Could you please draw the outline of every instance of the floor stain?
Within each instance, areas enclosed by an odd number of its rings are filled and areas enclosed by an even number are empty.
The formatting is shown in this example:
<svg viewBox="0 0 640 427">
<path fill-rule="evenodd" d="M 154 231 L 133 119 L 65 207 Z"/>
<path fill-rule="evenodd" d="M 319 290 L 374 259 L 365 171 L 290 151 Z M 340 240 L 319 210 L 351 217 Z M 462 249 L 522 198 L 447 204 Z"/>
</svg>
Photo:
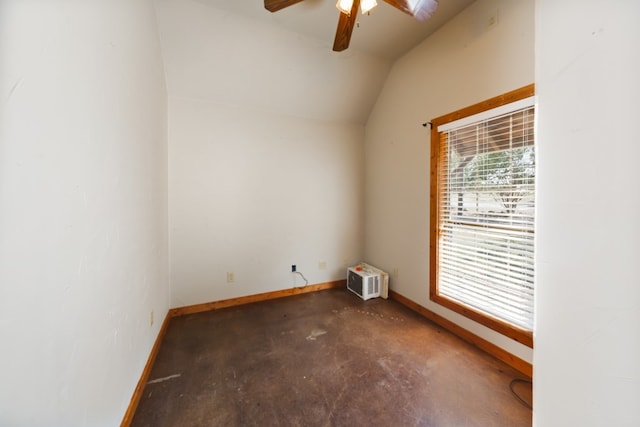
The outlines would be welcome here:
<svg viewBox="0 0 640 427">
<path fill-rule="evenodd" d="M 326 334 L 328 332 L 325 330 L 317 329 L 313 329 L 315 330 L 312 330 L 310 335 L 306 337 L 306 340 L 312 341 L 311 340 L 315 341 L 317 338 L 318 337 Z"/>
</svg>

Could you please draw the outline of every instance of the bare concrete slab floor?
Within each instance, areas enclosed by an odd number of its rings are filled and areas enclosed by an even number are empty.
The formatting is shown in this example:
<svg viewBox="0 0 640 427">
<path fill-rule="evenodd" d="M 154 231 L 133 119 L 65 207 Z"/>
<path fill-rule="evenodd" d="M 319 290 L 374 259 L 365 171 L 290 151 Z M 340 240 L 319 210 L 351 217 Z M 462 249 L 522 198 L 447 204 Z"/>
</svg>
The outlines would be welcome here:
<svg viewBox="0 0 640 427">
<path fill-rule="evenodd" d="M 134 426 L 510 426 L 531 426 L 531 411 L 515 399 L 508 386 L 512 378 L 522 378 L 521 374 L 393 301 L 380 299 L 363 301 L 345 289 L 335 289 L 180 317 L 172 319 L 133 421 Z M 520 385 L 518 390 L 530 403 L 531 389 Z"/>
</svg>

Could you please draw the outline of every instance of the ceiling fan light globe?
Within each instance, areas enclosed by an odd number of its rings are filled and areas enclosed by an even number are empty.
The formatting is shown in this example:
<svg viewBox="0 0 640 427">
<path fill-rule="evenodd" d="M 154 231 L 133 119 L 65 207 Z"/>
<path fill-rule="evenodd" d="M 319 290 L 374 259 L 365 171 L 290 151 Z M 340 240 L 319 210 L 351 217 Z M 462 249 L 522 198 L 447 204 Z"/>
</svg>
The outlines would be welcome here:
<svg viewBox="0 0 640 427">
<path fill-rule="evenodd" d="M 362 0 L 361 3 L 361 10 L 363 14 L 369 13 L 368 12 L 372 9 L 377 6 L 377 4 L 376 0 Z"/>
<path fill-rule="evenodd" d="M 338 0 L 337 4 L 336 5 L 337 9 L 341 12 L 347 15 L 350 15 L 353 4 L 353 0 Z"/>
</svg>

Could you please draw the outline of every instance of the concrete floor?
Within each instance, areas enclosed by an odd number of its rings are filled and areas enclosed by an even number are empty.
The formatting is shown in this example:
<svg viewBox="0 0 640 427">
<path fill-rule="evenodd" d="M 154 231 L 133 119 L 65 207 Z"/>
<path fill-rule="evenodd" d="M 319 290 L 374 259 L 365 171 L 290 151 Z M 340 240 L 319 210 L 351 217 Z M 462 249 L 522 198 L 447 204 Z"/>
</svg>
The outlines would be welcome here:
<svg viewBox="0 0 640 427">
<path fill-rule="evenodd" d="M 132 426 L 510 426 L 531 426 L 531 412 L 510 393 L 509 384 L 513 378 L 522 378 L 521 374 L 393 301 L 380 299 L 363 301 L 345 289 L 334 289 L 180 317 L 172 319 L 134 418 Z M 517 390 L 531 403 L 531 387 L 519 385 Z"/>
</svg>

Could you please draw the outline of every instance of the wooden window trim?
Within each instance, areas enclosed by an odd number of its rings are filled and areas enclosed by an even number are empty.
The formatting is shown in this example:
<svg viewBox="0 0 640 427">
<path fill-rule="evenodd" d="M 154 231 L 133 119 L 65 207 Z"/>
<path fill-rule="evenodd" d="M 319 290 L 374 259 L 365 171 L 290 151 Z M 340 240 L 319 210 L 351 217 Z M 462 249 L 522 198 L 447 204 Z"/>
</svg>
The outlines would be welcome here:
<svg viewBox="0 0 640 427">
<path fill-rule="evenodd" d="M 439 222 L 440 198 L 438 193 L 439 185 L 440 167 L 438 159 L 442 148 L 442 143 L 438 126 L 494 108 L 533 96 L 535 92 L 535 85 L 531 84 L 445 115 L 431 120 L 431 130 L 430 213 L 430 299 L 436 303 L 473 320 L 533 349 L 533 332 L 515 326 L 455 301 L 439 294 L 437 287 L 438 283 L 439 247 Z"/>
</svg>

